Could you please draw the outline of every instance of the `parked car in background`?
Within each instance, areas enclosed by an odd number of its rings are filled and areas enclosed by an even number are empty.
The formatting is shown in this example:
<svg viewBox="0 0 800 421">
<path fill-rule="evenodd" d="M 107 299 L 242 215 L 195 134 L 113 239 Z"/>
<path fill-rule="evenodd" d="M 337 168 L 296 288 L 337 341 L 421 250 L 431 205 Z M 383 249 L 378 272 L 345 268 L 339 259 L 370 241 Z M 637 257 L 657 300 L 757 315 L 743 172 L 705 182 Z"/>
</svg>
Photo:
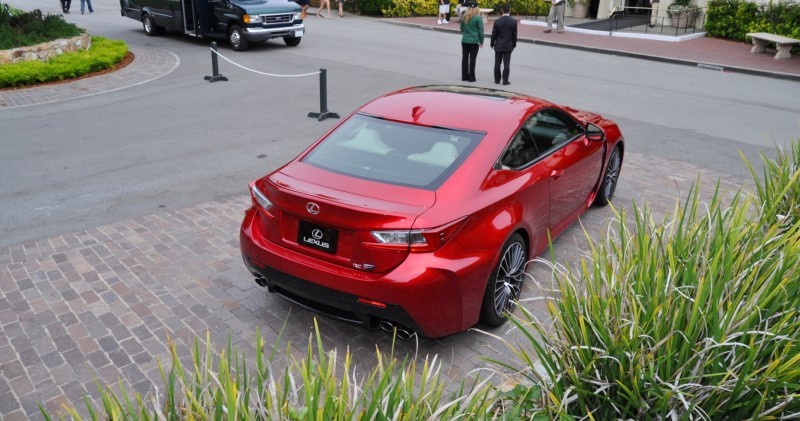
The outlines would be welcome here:
<svg viewBox="0 0 800 421">
<path fill-rule="evenodd" d="M 282 38 L 288 47 L 300 45 L 305 29 L 301 15 L 301 8 L 297 3 L 287 0 L 120 0 L 121 14 L 128 17 L 142 22 L 145 33 L 150 36 L 159 35 L 168 29 L 182 32 L 191 36 L 215 39 L 226 39 L 233 50 L 239 51 L 246 50 L 250 43 L 266 41 L 275 38 Z"/>
<path fill-rule="evenodd" d="M 495 327 L 504 323 L 519 299 L 529 260 L 547 248 L 549 235 L 558 236 L 593 204 L 606 205 L 613 198 L 624 155 L 623 137 L 617 124 L 600 116 L 517 93 L 467 86 L 417 86 L 390 93 L 362 106 L 289 163 L 266 176 L 250 183 L 252 205 L 246 212 L 239 236 L 244 261 L 259 285 L 311 309 L 364 327 L 398 332 L 399 337 L 439 337 L 463 331 L 480 322 Z"/>
</svg>

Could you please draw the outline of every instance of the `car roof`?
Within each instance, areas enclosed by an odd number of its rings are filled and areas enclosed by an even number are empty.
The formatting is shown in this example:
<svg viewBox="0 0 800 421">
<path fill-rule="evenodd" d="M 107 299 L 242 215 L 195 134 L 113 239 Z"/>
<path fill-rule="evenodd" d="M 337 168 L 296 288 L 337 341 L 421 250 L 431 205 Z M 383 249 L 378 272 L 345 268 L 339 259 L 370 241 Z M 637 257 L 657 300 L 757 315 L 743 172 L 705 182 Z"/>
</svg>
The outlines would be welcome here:
<svg viewBox="0 0 800 421">
<path fill-rule="evenodd" d="M 554 105 L 547 101 L 521 94 L 505 91 L 479 87 L 452 85 L 431 85 L 406 88 L 380 97 L 361 107 L 358 112 L 404 122 L 427 125 L 487 132 L 503 127 L 513 131 L 521 124 L 521 120 L 530 110 Z"/>
</svg>

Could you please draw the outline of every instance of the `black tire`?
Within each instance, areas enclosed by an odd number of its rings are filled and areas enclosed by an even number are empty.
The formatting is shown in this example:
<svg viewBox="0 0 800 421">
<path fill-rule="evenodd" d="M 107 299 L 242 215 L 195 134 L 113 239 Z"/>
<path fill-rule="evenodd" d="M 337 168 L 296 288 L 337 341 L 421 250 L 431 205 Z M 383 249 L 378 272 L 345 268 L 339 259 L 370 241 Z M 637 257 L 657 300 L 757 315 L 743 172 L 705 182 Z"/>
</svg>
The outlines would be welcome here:
<svg viewBox="0 0 800 421">
<path fill-rule="evenodd" d="M 528 251 L 521 234 L 515 233 L 502 245 L 500 258 L 487 283 L 482 303 L 480 320 L 483 324 L 493 327 L 498 327 L 507 321 L 506 314 L 512 312 L 516 306 L 516 302 L 519 298 L 526 274 L 525 271 L 528 260 Z"/>
<path fill-rule="evenodd" d="M 145 14 L 142 19 L 143 28 L 147 36 L 155 36 L 163 34 L 165 28 L 156 26 L 154 20 L 149 14 Z"/>
<path fill-rule="evenodd" d="M 283 39 L 286 45 L 289 46 L 295 46 L 299 45 L 302 39 L 302 37 L 284 37 Z"/>
<path fill-rule="evenodd" d="M 228 35 L 228 41 L 232 49 L 236 51 L 243 51 L 247 49 L 250 43 L 244 38 L 244 33 L 239 25 L 233 25 L 230 29 Z"/>
<path fill-rule="evenodd" d="M 594 204 L 601 207 L 609 204 L 613 198 L 616 188 L 621 167 L 622 157 L 619 147 L 615 147 L 608 159 L 608 163 L 595 199 Z"/>
</svg>

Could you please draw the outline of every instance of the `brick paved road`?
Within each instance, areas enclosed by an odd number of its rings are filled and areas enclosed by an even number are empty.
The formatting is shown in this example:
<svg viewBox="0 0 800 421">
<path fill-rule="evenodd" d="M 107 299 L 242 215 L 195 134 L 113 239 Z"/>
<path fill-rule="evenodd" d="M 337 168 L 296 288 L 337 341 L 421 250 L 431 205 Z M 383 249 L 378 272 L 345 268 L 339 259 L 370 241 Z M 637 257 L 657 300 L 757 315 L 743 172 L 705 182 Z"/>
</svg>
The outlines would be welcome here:
<svg viewBox="0 0 800 421">
<path fill-rule="evenodd" d="M 171 337 L 184 351 L 196 335 L 204 337 L 207 330 L 220 348 L 229 336 L 234 344 L 251 356 L 257 327 L 271 345 L 286 320 L 283 344 L 290 342 L 298 355 L 302 355 L 313 327 L 313 315 L 257 287 L 241 262 L 238 247 L 238 226 L 249 199 L 238 195 L 222 200 L 101 226 L 95 228 L 0 249 L 0 418 L 7 420 L 39 418 L 38 402 L 55 411 L 68 402 L 83 408 L 82 399 L 86 393 L 97 399 L 95 379 L 114 385 L 119 379 L 143 394 L 162 384 L 155 358 L 168 362 L 167 341 Z M 671 209 L 698 174 L 702 174 L 703 196 L 707 198 L 720 175 L 686 164 L 629 153 L 626 158 L 615 202 L 620 208 L 629 207 L 632 200 L 649 202 L 657 215 Z M 508 361 L 503 343 L 492 337 L 473 331 L 442 339 L 400 344 L 399 354 L 440 355 L 444 377 L 457 380 L 486 363 L 479 357 L 486 356 Z M 326 319 L 319 319 L 325 345 L 355 352 L 357 365 L 364 371 L 373 364 L 376 344 L 388 353 L 392 338 L 380 332 L 372 332 Z M 580 226 L 574 226 L 555 243 L 558 263 L 573 261 L 584 251 Z M 612 214 L 611 208 L 591 209 L 581 220 L 587 231 L 600 236 Z M 549 280 L 548 270 L 541 263 L 532 272 L 538 280 Z M 738 189 L 738 181 L 728 177 L 721 180 L 727 189 Z M 506 328 L 492 332 L 508 339 L 516 338 Z M 528 283 L 524 295 L 529 298 L 539 294 Z M 541 301 L 533 301 L 525 305 L 541 313 Z"/>
</svg>

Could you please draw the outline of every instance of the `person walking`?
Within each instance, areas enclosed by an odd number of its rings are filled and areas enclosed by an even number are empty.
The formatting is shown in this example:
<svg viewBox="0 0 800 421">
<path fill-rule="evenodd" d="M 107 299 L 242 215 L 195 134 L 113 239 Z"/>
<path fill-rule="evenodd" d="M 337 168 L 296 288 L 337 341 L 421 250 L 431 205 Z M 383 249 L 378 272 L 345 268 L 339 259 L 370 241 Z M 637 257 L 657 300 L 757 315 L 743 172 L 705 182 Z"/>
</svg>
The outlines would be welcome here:
<svg viewBox="0 0 800 421">
<path fill-rule="evenodd" d="M 651 20 L 649 24 L 648 23 L 648 27 L 653 28 L 657 22 L 658 16 L 658 12 L 660 3 L 659 0 L 650 0 L 651 10 Z"/>
<path fill-rule="evenodd" d="M 448 17 L 450 10 L 450 0 L 439 0 L 439 11 L 438 9 L 439 17 L 437 23 L 440 24 L 449 24 Z"/>
<path fill-rule="evenodd" d="M 60 1 L 62 8 L 63 13 L 69 13 L 70 5 L 71 7 L 71 0 L 60 0 Z"/>
<path fill-rule="evenodd" d="M 494 80 L 495 84 L 499 84 L 501 77 L 501 61 L 503 65 L 502 76 L 503 85 L 509 85 L 510 62 L 511 54 L 516 45 L 517 39 L 517 22 L 514 18 L 510 16 L 510 4 L 507 3 L 502 6 L 502 16 L 494 22 L 490 42 L 490 47 L 495 50 Z"/>
<path fill-rule="evenodd" d="M 463 17 L 460 24 L 460 29 L 462 33 L 462 81 L 476 82 L 475 70 L 477 55 L 480 47 L 482 48 L 484 39 L 483 22 L 478 10 L 477 3 L 473 0 L 469 0 L 466 4 L 468 8 Z"/>
<path fill-rule="evenodd" d="M 343 18 L 344 16 L 344 4 L 346 0 L 337 0 L 338 6 L 338 14 L 340 18 Z"/>
<path fill-rule="evenodd" d="M 328 19 L 332 19 L 331 11 L 330 6 L 330 0 L 320 0 L 320 4 L 318 8 L 317 14 L 317 18 L 321 17 L 321 13 L 324 7 L 325 9 L 326 7 L 328 16 L 327 17 Z"/>
<path fill-rule="evenodd" d="M 88 9 L 90 14 L 93 13 L 93 9 L 92 7 L 91 0 L 81 0 L 81 14 L 84 14 L 85 6 L 86 5 L 88 5 Z"/>
<path fill-rule="evenodd" d="M 310 5 L 310 0 L 294 0 L 297 4 L 301 6 L 301 19 L 305 19 L 307 14 L 307 11 Z"/>
<path fill-rule="evenodd" d="M 564 0 L 551 0 L 551 4 L 549 12 L 546 20 L 547 22 L 547 28 L 543 31 L 546 33 L 550 33 L 552 30 L 552 25 L 554 18 L 557 23 L 557 32 L 560 33 L 564 32 L 564 26 L 565 4 Z"/>
</svg>

